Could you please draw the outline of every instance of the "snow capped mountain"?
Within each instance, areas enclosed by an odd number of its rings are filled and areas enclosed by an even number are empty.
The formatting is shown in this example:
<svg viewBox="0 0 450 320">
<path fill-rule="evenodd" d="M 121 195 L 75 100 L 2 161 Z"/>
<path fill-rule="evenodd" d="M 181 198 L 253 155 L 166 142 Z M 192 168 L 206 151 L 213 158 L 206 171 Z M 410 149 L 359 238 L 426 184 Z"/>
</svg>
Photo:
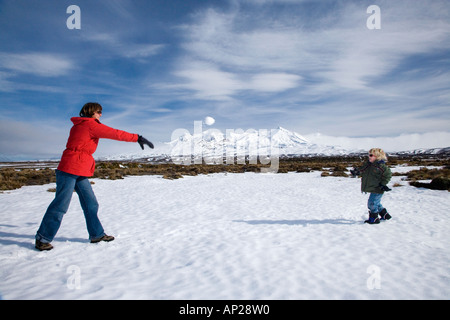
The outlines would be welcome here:
<svg viewBox="0 0 450 320">
<path fill-rule="evenodd" d="M 447 148 L 432 148 L 428 149 L 424 148 L 411 150 L 409 151 L 405 151 L 397 152 L 397 154 L 402 155 L 433 155 L 450 156 L 450 147 L 445 147 Z"/>
<path fill-rule="evenodd" d="M 202 159 L 208 162 L 214 161 L 220 163 L 223 157 L 262 156 L 301 155 L 341 155 L 360 152 L 362 150 L 351 150 L 345 149 L 339 146 L 323 145 L 309 142 L 308 140 L 299 134 L 281 127 L 275 129 L 263 129 L 257 130 L 253 129 L 249 129 L 245 131 L 241 129 L 227 129 L 225 133 L 217 129 L 210 129 L 194 134 L 187 132 L 170 142 L 157 144 L 154 150 L 147 150 L 143 153 L 129 153 L 103 157 L 98 160 L 130 160 L 147 158 L 148 161 L 153 161 L 157 162 L 162 160 L 167 162 L 171 160 L 176 162 L 190 163 L 191 159 L 196 159 L 194 163 L 201 163 Z"/>
<path fill-rule="evenodd" d="M 286 148 L 293 147 L 304 146 L 308 144 L 308 141 L 302 136 L 295 132 L 292 132 L 288 130 L 281 127 L 279 127 L 276 132 L 272 135 L 272 140 L 276 142 L 274 143 L 277 145 L 281 148 Z"/>
<path fill-rule="evenodd" d="M 170 142 L 172 156 L 186 156 L 191 155 L 195 157 L 201 156 L 208 157 L 234 156 L 247 155 L 287 155 L 294 154 L 303 155 L 307 154 L 326 155 L 348 154 L 356 151 L 352 150 L 346 150 L 337 146 L 328 146 L 311 143 L 298 133 L 280 127 L 277 129 L 268 130 L 264 129 L 257 130 L 251 129 L 244 131 L 242 129 L 234 130 L 228 130 L 225 134 L 219 130 L 215 129 L 209 129 L 200 133 L 192 135 L 190 133 L 186 133 L 177 139 Z"/>
</svg>

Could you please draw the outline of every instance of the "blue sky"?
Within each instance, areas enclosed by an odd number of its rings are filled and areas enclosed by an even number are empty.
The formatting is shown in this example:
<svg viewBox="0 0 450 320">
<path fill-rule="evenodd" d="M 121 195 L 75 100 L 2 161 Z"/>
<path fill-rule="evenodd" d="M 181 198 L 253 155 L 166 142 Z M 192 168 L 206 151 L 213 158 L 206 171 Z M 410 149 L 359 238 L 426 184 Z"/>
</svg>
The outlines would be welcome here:
<svg viewBox="0 0 450 320">
<path fill-rule="evenodd" d="M 111 0 L 105 1 L 65 0 L 0 0 L 0 156 L 3 160 L 24 157 L 36 158 L 61 155 L 71 126 L 70 117 L 76 116 L 85 102 L 96 101 L 104 106 L 102 122 L 116 128 L 141 134 L 153 141 L 169 141 L 174 130 L 183 127 L 193 132 L 193 122 L 210 115 L 216 119 L 215 127 L 219 129 L 271 129 L 281 126 L 304 135 L 316 133 L 331 136 L 360 137 L 380 137 L 450 131 L 450 5 L 448 1 L 433 0 L 429 1 L 401 0 L 396 1 L 222 0 Z M 373 3 L 381 9 L 381 29 L 369 30 L 365 23 L 371 15 L 365 11 Z M 65 12 L 72 4 L 79 6 L 81 14 L 81 29 L 68 30 L 66 20 L 72 15 Z M 138 147 L 101 141 L 100 152 L 128 152 Z"/>
</svg>

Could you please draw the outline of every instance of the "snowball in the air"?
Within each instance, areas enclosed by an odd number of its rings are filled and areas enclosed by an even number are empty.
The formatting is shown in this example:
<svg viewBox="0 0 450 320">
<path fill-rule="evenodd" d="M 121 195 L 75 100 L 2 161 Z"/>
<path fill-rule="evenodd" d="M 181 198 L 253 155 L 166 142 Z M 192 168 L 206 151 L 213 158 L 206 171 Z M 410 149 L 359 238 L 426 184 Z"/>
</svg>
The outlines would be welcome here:
<svg viewBox="0 0 450 320">
<path fill-rule="evenodd" d="M 207 116 L 206 118 L 205 116 L 204 123 L 209 126 L 210 126 L 214 124 L 215 123 L 215 119 L 209 116 Z"/>
</svg>

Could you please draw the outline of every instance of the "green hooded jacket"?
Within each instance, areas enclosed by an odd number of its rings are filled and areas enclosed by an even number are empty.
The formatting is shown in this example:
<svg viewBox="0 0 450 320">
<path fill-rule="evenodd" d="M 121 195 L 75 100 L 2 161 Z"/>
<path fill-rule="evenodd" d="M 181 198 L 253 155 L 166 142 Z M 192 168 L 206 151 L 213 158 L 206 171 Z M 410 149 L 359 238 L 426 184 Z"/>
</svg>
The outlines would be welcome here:
<svg viewBox="0 0 450 320">
<path fill-rule="evenodd" d="M 385 163 L 383 160 L 376 161 L 372 163 L 367 160 L 362 166 L 358 168 L 360 172 L 362 178 L 361 185 L 361 191 L 363 192 L 383 194 L 385 192 L 379 187 L 386 186 L 390 180 L 392 176 L 391 170 Z"/>
</svg>

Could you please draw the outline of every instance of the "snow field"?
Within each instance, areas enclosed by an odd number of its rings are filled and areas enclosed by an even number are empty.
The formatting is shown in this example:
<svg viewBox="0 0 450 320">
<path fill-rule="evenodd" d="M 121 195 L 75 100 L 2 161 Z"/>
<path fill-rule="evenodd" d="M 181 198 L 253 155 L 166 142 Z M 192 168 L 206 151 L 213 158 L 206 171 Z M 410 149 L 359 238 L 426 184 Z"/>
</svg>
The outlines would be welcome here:
<svg viewBox="0 0 450 320">
<path fill-rule="evenodd" d="M 34 250 L 34 236 L 44 213 L 55 194 L 45 191 L 53 185 L 26 187 L 0 194 L 0 293 L 4 299 L 311 299 L 448 299 L 450 295 L 450 282 L 447 211 L 450 205 L 449 192 L 414 188 L 405 183 L 385 194 L 382 202 L 394 218 L 377 225 L 365 225 L 367 195 L 360 193 L 360 179 L 320 176 L 320 172 L 305 173 L 267 174 L 248 173 L 203 175 L 168 181 L 158 176 L 127 177 L 116 181 L 94 179 L 93 187 L 100 204 L 99 215 L 106 232 L 117 238 L 111 243 L 89 244 L 83 215 L 76 193 L 53 244 L 55 248 L 47 253 Z M 400 177 L 393 177 L 391 184 L 400 181 Z"/>
</svg>

